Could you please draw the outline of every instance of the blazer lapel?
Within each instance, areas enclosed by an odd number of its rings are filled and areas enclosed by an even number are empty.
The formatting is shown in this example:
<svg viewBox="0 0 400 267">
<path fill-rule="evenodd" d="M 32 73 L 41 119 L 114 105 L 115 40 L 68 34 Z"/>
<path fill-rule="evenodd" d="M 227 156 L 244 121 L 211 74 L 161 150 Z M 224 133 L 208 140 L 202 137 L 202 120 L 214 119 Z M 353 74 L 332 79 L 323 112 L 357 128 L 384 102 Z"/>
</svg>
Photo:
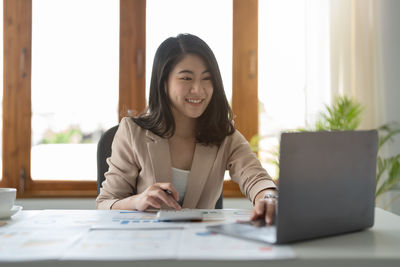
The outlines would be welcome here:
<svg viewBox="0 0 400 267">
<path fill-rule="evenodd" d="M 171 161 L 168 140 L 160 137 L 156 135 L 150 131 L 147 131 L 146 134 L 148 137 L 148 141 L 147 145 L 153 170 L 155 180 L 156 184 L 158 182 L 166 183 L 167 182 L 172 183 L 171 165 Z"/>
<path fill-rule="evenodd" d="M 196 146 L 191 169 L 188 182 L 184 200 L 183 204 L 183 208 L 192 207 L 192 208 L 196 207 L 202 193 L 206 181 L 213 166 L 217 153 L 217 146 L 205 146 L 200 144 L 196 144 Z"/>
</svg>

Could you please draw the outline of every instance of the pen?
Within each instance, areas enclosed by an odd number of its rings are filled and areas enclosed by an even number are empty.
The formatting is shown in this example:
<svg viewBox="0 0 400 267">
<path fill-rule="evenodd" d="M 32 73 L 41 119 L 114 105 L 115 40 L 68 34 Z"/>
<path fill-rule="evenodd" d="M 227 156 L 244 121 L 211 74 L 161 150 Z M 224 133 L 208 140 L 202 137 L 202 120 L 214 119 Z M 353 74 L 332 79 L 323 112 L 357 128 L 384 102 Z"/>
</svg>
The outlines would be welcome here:
<svg viewBox="0 0 400 267">
<path fill-rule="evenodd" d="M 177 202 L 179 206 L 180 206 L 179 202 L 176 200 L 175 199 L 172 195 L 172 192 L 171 191 L 167 189 L 163 189 L 164 192 L 168 195 L 172 196 L 175 202 L 176 201 Z"/>
<path fill-rule="evenodd" d="M 169 195 L 172 195 L 172 192 L 171 191 L 167 189 L 163 189 L 164 192 Z"/>
</svg>

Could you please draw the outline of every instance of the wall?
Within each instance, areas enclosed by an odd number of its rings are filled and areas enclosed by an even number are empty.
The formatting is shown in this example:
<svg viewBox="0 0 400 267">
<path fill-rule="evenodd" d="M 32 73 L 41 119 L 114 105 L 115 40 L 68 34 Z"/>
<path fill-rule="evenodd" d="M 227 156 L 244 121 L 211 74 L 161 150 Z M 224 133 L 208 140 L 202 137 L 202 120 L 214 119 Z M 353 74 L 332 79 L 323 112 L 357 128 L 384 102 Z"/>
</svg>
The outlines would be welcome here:
<svg viewBox="0 0 400 267">
<path fill-rule="evenodd" d="M 379 45 L 379 56 L 380 60 L 378 68 L 382 69 L 379 83 L 382 88 L 381 95 L 382 99 L 380 105 L 381 112 L 376 112 L 381 115 L 380 121 L 386 122 L 397 122 L 400 124 L 400 41 L 400 1 L 396 0 L 382 0 L 376 2 L 378 6 L 377 10 L 379 11 L 380 22 L 377 33 L 381 41 Z M 382 207 L 394 199 L 398 198 L 391 206 L 389 210 L 400 215 L 400 184 L 398 184 L 396 190 L 386 193 L 382 198 L 382 202 L 377 204 Z M 384 148 L 385 156 L 392 156 L 400 153 L 400 135 L 397 135 L 391 143 Z"/>
<path fill-rule="evenodd" d="M 380 48 L 381 66 L 382 71 L 380 79 L 383 91 L 383 111 L 382 118 L 384 122 L 396 121 L 400 124 L 400 41 L 400 1 L 396 0 L 383 0 L 378 2 L 381 4 L 380 13 L 381 24 L 379 33 L 381 40 Z M 400 136 L 397 136 L 394 143 L 392 143 L 387 147 L 388 155 L 394 155 L 400 153 Z"/>
</svg>

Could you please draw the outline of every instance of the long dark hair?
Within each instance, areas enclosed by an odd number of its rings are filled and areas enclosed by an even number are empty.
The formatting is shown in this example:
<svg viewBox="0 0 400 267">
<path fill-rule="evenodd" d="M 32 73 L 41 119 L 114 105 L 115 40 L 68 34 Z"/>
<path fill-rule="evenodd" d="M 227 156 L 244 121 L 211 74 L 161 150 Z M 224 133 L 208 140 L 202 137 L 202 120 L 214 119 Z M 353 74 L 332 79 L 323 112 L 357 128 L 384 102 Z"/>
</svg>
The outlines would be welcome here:
<svg viewBox="0 0 400 267">
<path fill-rule="evenodd" d="M 215 57 L 212 51 L 206 43 L 198 37 L 190 34 L 180 34 L 176 37 L 171 37 L 165 40 L 159 47 L 156 52 L 154 59 L 150 84 L 150 88 L 149 103 L 146 112 L 138 117 L 132 118 L 137 124 L 143 128 L 151 131 L 157 135 L 166 138 L 173 136 L 175 129 L 175 123 L 165 88 L 169 74 L 178 62 L 187 54 L 195 54 L 204 60 L 210 72 L 213 86 L 213 92 L 211 100 L 203 114 L 197 119 L 196 126 L 196 142 L 208 145 L 212 144 L 217 145 L 221 144 L 225 137 L 232 134 L 235 130 L 232 121 L 232 111 L 226 98 L 220 71 Z"/>
</svg>

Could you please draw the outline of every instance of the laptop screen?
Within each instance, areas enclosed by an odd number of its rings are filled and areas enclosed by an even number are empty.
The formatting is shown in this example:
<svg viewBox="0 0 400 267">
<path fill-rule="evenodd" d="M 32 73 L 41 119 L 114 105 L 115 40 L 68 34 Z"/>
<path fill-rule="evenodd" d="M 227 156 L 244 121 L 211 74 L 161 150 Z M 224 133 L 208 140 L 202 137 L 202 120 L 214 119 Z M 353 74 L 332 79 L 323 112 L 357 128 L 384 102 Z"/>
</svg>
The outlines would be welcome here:
<svg viewBox="0 0 400 267">
<path fill-rule="evenodd" d="M 354 231 L 373 226 L 375 195 L 377 146 L 378 142 L 377 131 L 366 131 L 309 132 L 293 133 L 285 133 L 281 134 L 279 193 L 277 224 L 277 243 L 283 243 Z"/>
</svg>

